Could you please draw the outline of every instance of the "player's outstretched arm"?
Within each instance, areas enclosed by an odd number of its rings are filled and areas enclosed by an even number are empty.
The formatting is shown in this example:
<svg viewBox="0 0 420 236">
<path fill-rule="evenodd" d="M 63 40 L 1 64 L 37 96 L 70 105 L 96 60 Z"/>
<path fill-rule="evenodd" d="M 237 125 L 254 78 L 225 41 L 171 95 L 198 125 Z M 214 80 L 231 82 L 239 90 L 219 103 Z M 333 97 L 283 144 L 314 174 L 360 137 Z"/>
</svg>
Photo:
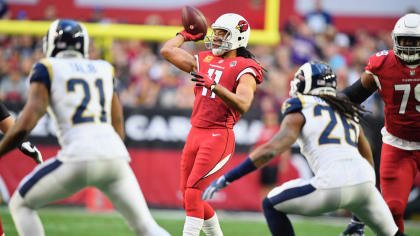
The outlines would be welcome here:
<svg viewBox="0 0 420 236">
<path fill-rule="evenodd" d="M 261 167 L 270 161 L 276 156 L 282 153 L 290 148 L 296 141 L 300 133 L 305 120 L 301 113 L 292 113 L 285 116 L 281 123 L 281 127 L 279 131 L 266 143 L 257 148 L 252 152 L 250 154 L 250 158 L 254 164 L 257 168 Z"/>
<path fill-rule="evenodd" d="M 180 33 L 166 42 L 163 46 L 160 51 L 161 54 L 166 60 L 180 69 L 188 73 L 197 70 L 197 63 L 193 55 L 186 51 L 180 48 L 183 43 L 189 40 Z"/>
<path fill-rule="evenodd" d="M 248 174 L 267 163 L 276 156 L 291 147 L 298 137 L 305 121 L 303 115 L 300 113 L 290 113 L 282 121 L 280 130 L 266 143 L 251 152 L 249 157 L 244 160 L 243 162 L 227 173 L 214 181 L 205 189 L 202 195 L 202 199 L 205 200 L 211 199 L 214 193 L 225 187 L 230 183 Z"/>
<path fill-rule="evenodd" d="M 364 101 L 376 91 L 377 87 L 375 80 L 372 74 L 365 72 L 363 72 L 360 79 L 345 89 L 336 96 L 343 96 L 347 97 L 350 101 L 357 104 L 361 104 Z"/>
<path fill-rule="evenodd" d="M 45 114 L 47 107 L 49 103 L 49 94 L 47 89 L 45 85 L 41 83 L 35 82 L 37 83 L 31 83 L 29 91 L 29 95 L 26 104 L 23 109 L 22 113 L 16 121 L 14 125 L 10 128 L 3 138 L 0 143 L 0 157 L 15 148 L 24 141 L 30 132 L 35 126 L 39 119 Z"/>
<path fill-rule="evenodd" d="M 118 96 L 116 92 L 114 92 L 112 100 L 111 113 L 111 123 L 115 130 L 121 138 L 123 141 L 125 137 L 124 125 L 124 121 L 122 107 L 119 101 L 119 100 Z"/>
</svg>

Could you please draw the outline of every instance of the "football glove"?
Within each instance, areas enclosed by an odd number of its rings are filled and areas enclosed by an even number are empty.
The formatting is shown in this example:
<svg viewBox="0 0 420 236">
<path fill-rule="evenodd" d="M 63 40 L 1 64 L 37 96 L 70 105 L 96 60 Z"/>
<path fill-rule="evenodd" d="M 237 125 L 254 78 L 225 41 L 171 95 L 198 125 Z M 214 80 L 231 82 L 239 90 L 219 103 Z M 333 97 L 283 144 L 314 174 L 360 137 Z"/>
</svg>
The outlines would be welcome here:
<svg viewBox="0 0 420 236">
<path fill-rule="evenodd" d="M 191 75 L 194 76 L 191 80 L 196 83 L 197 86 L 203 86 L 211 90 L 213 90 L 215 85 L 216 85 L 216 81 L 213 80 L 208 74 L 200 72 L 190 72 Z"/>
<path fill-rule="evenodd" d="M 193 35 L 184 30 L 182 31 L 177 33 L 177 35 L 179 34 L 183 36 L 184 37 L 184 41 L 198 41 L 204 39 L 205 35 L 202 33 L 200 33 Z"/>
<path fill-rule="evenodd" d="M 347 236 L 345 235 L 352 236 L 362 236 L 366 235 L 364 233 L 365 224 L 361 223 L 363 222 L 356 221 L 352 219 L 350 223 L 348 225 L 346 229 L 339 235 L 342 236 Z"/>
<path fill-rule="evenodd" d="M 208 200 L 212 198 L 215 193 L 216 192 L 230 184 L 231 183 L 227 181 L 224 175 L 215 180 L 206 188 L 202 194 L 202 199 L 204 200 Z"/>
<path fill-rule="evenodd" d="M 28 141 L 24 142 L 23 142 L 19 148 L 20 151 L 24 154 L 28 156 L 34 160 L 37 164 L 39 164 L 43 162 L 43 159 L 41 154 L 37 148 L 31 143 Z"/>
</svg>

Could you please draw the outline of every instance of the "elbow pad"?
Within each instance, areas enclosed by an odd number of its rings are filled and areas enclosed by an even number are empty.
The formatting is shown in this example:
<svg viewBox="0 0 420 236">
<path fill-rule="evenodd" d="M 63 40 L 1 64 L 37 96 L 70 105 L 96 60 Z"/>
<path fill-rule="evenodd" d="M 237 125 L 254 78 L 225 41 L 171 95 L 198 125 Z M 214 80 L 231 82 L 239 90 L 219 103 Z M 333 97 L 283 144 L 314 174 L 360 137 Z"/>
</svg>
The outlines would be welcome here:
<svg viewBox="0 0 420 236">
<path fill-rule="evenodd" d="M 359 104 L 366 100 L 368 97 L 374 93 L 374 91 L 371 91 L 363 87 L 363 86 L 360 79 L 354 83 L 350 86 L 346 88 L 341 92 L 346 95 L 349 100 L 354 103 Z"/>
</svg>

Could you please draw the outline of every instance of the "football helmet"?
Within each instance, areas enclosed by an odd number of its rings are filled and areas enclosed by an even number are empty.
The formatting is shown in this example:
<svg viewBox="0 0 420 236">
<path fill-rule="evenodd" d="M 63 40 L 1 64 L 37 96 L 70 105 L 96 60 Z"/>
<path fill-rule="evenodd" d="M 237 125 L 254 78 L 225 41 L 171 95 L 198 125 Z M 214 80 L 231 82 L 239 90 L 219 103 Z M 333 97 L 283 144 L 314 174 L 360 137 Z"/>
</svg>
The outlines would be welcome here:
<svg viewBox="0 0 420 236">
<path fill-rule="evenodd" d="M 63 54 L 63 53 L 75 56 L 80 56 L 86 58 L 88 57 L 89 37 L 87 32 L 85 28 L 82 24 L 72 20 L 66 19 L 60 19 L 53 22 L 50 26 L 46 35 L 43 39 L 43 52 L 46 57 L 55 57 L 59 54 Z"/>
<path fill-rule="evenodd" d="M 241 16 L 237 14 L 232 13 L 228 13 L 219 17 L 212 25 L 212 33 L 210 37 L 207 36 L 204 42 L 207 49 L 211 49 L 213 54 L 217 56 L 220 56 L 227 52 L 238 48 L 247 46 L 250 34 L 250 27 L 246 19 Z M 215 34 L 215 29 L 225 30 L 226 33 L 223 39 Z"/>
<path fill-rule="evenodd" d="M 420 14 L 411 13 L 405 15 L 398 20 L 392 32 L 393 46 L 394 53 L 398 57 L 404 62 L 408 64 L 416 64 L 420 63 Z M 407 45 L 407 42 L 412 45 Z M 404 40 L 406 42 L 401 44 Z"/>
<path fill-rule="evenodd" d="M 322 62 L 316 61 L 312 61 L 304 64 L 299 68 L 290 84 L 291 88 L 290 92 L 290 96 L 296 97 L 298 94 L 319 95 L 325 95 L 336 96 L 336 90 L 337 82 L 336 75 L 332 71 L 331 67 L 327 64 Z"/>
</svg>

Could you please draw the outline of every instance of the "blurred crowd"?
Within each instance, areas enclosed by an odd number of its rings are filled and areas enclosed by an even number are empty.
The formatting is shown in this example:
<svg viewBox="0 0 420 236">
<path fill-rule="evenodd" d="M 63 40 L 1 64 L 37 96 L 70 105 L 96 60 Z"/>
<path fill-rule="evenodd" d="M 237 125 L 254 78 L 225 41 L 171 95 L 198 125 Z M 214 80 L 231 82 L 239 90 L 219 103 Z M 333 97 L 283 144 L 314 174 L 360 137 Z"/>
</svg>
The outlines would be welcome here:
<svg viewBox="0 0 420 236">
<path fill-rule="evenodd" d="M 289 83 L 298 67 L 308 60 L 322 60 L 330 64 L 339 77 L 338 88 L 342 89 L 358 79 L 366 64 L 369 56 L 381 50 L 392 49 L 392 41 L 390 32 L 379 31 L 375 36 L 362 29 L 350 34 L 338 32 L 334 26 L 334 19 L 317 4 L 313 11 L 304 16 L 292 16 L 285 25 L 280 28 L 281 42 L 274 46 L 250 45 L 249 49 L 267 71 L 263 83 L 258 87 L 253 108 L 265 112 L 280 110 L 281 103 L 288 97 Z M 125 106 L 134 106 L 176 108 L 192 108 L 194 98 L 193 89 L 194 84 L 190 80 L 189 75 L 178 70 L 168 63 L 159 55 L 160 43 L 143 42 L 138 40 L 115 40 L 112 49 L 112 57 L 117 79 L 117 90 L 120 95 L 120 99 Z M 43 57 L 42 52 L 42 38 L 27 35 L 17 36 L 10 36 L 0 35 L 0 100 L 11 102 L 23 102 L 26 97 L 29 84 L 27 80 L 32 64 Z M 94 59 L 104 58 L 104 49 L 95 44 L 93 39 L 90 48 L 90 57 Z M 205 49 L 202 42 L 196 43 L 185 43 L 183 47 L 193 54 Z M 54 19 L 54 9 L 47 9 L 45 15 L 46 19 Z M 374 105 L 371 110 L 376 114 L 382 114 L 380 106 Z M 2 17 L 8 17 L 7 10 Z"/>
</svg>

